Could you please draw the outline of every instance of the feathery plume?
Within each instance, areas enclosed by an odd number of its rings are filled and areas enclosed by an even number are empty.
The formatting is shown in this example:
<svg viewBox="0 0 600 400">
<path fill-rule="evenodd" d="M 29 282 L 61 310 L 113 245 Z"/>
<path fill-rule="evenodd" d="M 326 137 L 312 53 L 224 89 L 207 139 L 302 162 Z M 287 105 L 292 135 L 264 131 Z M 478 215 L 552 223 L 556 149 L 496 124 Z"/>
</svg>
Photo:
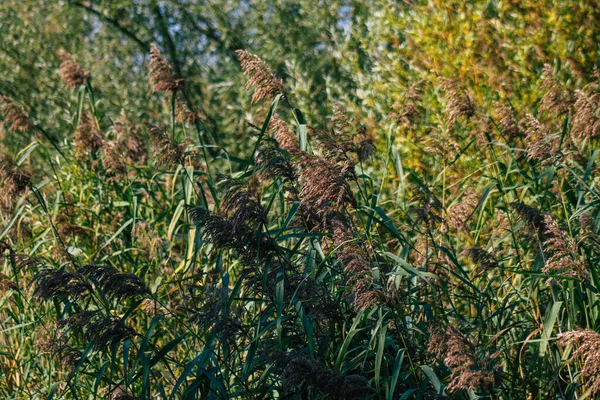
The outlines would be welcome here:
<svg viewBox="0 0 600 400">
<path fill-rule="evenodd" d="M 356 201 L 353 193 L 345 177 L 354 173 L 353 165 L 347 164 L 343 166 L 339 166 L 327 159 L 310 154 L 304 152 L 296 164 L 297 168 L 301 167 L 299 174 L 301 189 L 299 195 L 303 206 L 313 210 L 316 216 L 325 217 L 329 214 L 343 211 L 346 206 L 356 207 Z"/>
<path fill-rule="evenodd" d="M 423 223 L 428 227 L 435 225 L 435 224 L 443 221 L 443 218 L 439 214 L 442 209 L 442 204 L 431 191 L 427 185 L 417 187 L 417 193 L 414 200 L 417 204 L 416 206 L 411 206 L 409 211 L 416 216 L 415 220 L 415 224 Z"/>
<path fill-rule="evenodd" d="M 568 363 L 573 363 L 579 356 L 583 361 L 583 368 L 580 375 L 586 388 L 590 391 L 590 397 L 595 398 L 600 392 L 600 334 L 590 329 L 579 329 L 558 334 L 559 344 L 566 347 L 571 346 L 576 347 L 569 360 Z"/>
<path fill-rule="evenodd" d="M 62 270 L 56 270 L 51 268 L 45 267 L 36 274 L 33 281 L 37 285 L 35 294 L 43 299 L 52 299 L 60 297 L 72 297 L 77 298 L 91 291 L 91 286 L 86 282 L 82 278 L 79 274 L 69 272 Z"/>
<path fill-rule="evenodd" d="M 2 194 L 0 194 L 0 201 L 7 202 L 16 197 L 23 195 L 31 185 L 31 175 L 27 173 L 19 166 L 9 159 L 5 158 L 6 159 L 0 159 L 0 188 L 2 188 Z"/>
<path fill-rule="evenodd" d="M 555 78 L 554 75 L 554 68 L 549 64 L 545 64 L 543 68 L 542 77 L 542 87 L 546 92 L 541 100 L 540 107 L 540 111 L 548 111 L 556 115 L 560 115 L 568 113 L 572 104 L 571 95 L 568 91 L 563 89 Z"/>
<path fill-rule="evenodd" d="M 448 119 L 449 124 L 453 125 L 458 118 L 463 116 L 469 118 L 475 114 L 475 108 L 469 96 L 460 86 L 457 80 L 451 79 L 441 78 L 440 83 L 441 87 L 445 91 L 446 109 L 445 113 Z"/>
<path fill-rule="evenodd" d="M 600 119 L 596 114 L 596 112 L 600 106 L 597 94 L 588 95 L 584 90 L 579 90 L 575 92 L 576 101 L 574 107 L 574 116 L 573 116 L 571 133 L 574 138 L 580 141 L 595 138 L 600 136 Z"/>
<path fill-rule="evenodd" d="M 70 370 L 74 369 L 81 359 L 82 353 L 69 344 L 63 334 L 61 336 L 49 339 L 49 340 L 41 344 L 41 350 L 45 352 L 49 352 L 53 358 L 59 362 L 64 367 Z"/>
<path fill-rule="evenodd" d="M 247 52 L 243 50 L 237 50 L 236 52 L 245 75 L 249 76 L 246 86 L 247 90 L 255 86 L 255 91 L 252 97 L 252 103 L 254 104 L 259 102 L 264 99 L 273 97 L 279 94 L 284 94 L 285 90 L 281 80 L 276 77 L 271 71 L 268 65 L 256 55 Z"/>
<path fill-rule="evenodd" d="M 358 311 L 374 307 L 379 303 L 386 300 L 384 294 L 379 290 L 375 289 L 373 274 L 370 261 L 363 248 L 356 243 L 356 239 L 348 226 L 348 222 L 340 218 L 329 221 L 333 232 L 333 241 L 338 253 L 338 257 L 344 265 L 344 271 L 348 276 L 347 284 L 351 289 L 354 308 Z"/>
<path fill-rule="evenodd" d="M 156 44 L 151 44 L 150 47 L 149 80 L 151 84 L 151 90 L 153 93 L 168 92 L 174 93 L 181 88 L 183 80 L 177 78 L 170 64 L 162 55 Z"/>
<path fill-rule="evenodd" d="M 498 264 L 494 256 L 485 250 L 481 248 L 470 248 L 462 251 L 459 255 L 469 257 L 477 264 L 479 271 L 484 272 L 497 268 Z"/>
<path fill-rule="evenodd" d="M 299 151 L 299 141 L 297 136 L 289 126 L 288 124 L 287 124 L 276 115 L 273 115 L 270 121 L 270 128 L 273 133 L 276 140 L 279 145 L 279 147 L 292 153 Z"/>
<path fill-rule="evenodd" d="M 107 316 L 89 323 L 86 328 L 85 337 L 89 340 L 94 342 L 94 348 L 98 350 L 103 349 L 116 344 L 134 336 L 136 333 L 134 329 L 124 324 L 123 321 L 112 316 Z"/>
<path fill-rule="evenodd" d="M 495 365 L 491 366 L 494 356 L 485 355 L 481 360 L 478 356 L 476 346 L 457 329 L 451 325 L 444 331 L 440 324 L 435 324 L 430 329 L 429 352 L 439 358 L 444 357 L 444 362 L 451 371 L 451 380 L 447 387 L 448 392 L 453 392 L 457 390 L 472 390 L 478 388 L 490 389 L 494 386 L 495 380 L 494 373 L 499 367 Z"/>
<path fill-rule="evenodd" d="M 456 230 L 467 231 L 469 226 L 467 224 L 470 218 L 476 210 L 479 202 L 479 196 L 475 193 L 469 190 L 463 198 L 463 199 L 451 207 L 448 214 L 449 218 L 448 223 L 450 227 Z"/>
<path fill-rule="evenodd" d="M 541 165 L 546 165 L 551 164 L 556 160 L 559 155 L 560 138 L 556 135 L 551 134 L 546 126 L 543 124 L 531 114 L 527 114 L 524 124 L 525 128 L 526 150 L 527 157 L 531 160 L 541 161 Z"/>
<path fill-rule="evenodd" d="M 177 103 L 176 117 L 176 122 L 183 124 L 184 123 L 195 124 L 199 120 L 205 120 L 208 118 L 202 112 L 196 111 L 190 111 L 188 106 L 185 103 L 178 100 Z"/>
<path fill-rule="evenodd" d="M 91 78 L 90 72 L 83 70 L 81 66 L 74 60 L 70 54 L 63 49 L 59 50 L 59 56 L 61 60 L 60 69 L 60 77 L 69 89 L 77 88 L 87 83 Z"/>
<path fill-rule="evenodd" d="M 82 113 L 82 116 L 74 136 L 74 145 L 79 157 L 84 158 L 90 155 L 95 156 L 102 147 L 104 143 L 104 139 L 100 133 L 94 116 L 88 112 Z"/>
<path fill-rule="evenodd" d="M 356 149 L 359 160 L 362 162 L 366 161 L 371 158 L 376 151 L 377 150 L 374 141 L 371 139 L 365 139 L 360 141 Z"/>
<path fill-rule="evenodd" d="M 514 110 L 510 105 L 498 102 L 494 102 L 494 110 L 496 115 L 498 119 L 497 123 L 503 134 L 507 136 L 507 140 L 510 142 L 521 135 L 521 132 L 519 128 Z"/>
<path fill-rule="evenodd" d="M 34 126 L 28 114 L 23 107 L 14 100 L 5 96 L 0 96 L 0 112 L 4 117 L 3 126 L 11 133 L 19 132 L 23 133 L 30 129 Z"/>
<path fill-rule="evenodd" d="M 138 163 L 143 164 L 146 162 L 147 154 L 147 149 L 142 137 L 140 130 L 130 124 L 125 114 L 124 110 L 122 110 L 121 114 L 116 120 L 112 129 L 116 136 L 116 141 L 120 149 L 127 151 L 127 158 L 129 162 L 133 164 Z"/>
<path fill-rule="evenodd" d="M 574 239 L 569 237 L 562 231 L 554 218 L 547 213 L 543 218 L 544 224 L 544 234 L 546 238 L 543 243 L 543 247 L 548 256 L 546 260 L 543 269 L 543 273 L 558 273 L 559 275 L 575 277 L 583 281 L 586 279 L 586 273 L 585 266 L 578 260 L 579 254 L 579 249 L 577 244 Z"/>
<path fill-rule="evenodd" d="M 81 267 L 78 272 L 97 283 L 97 285 L 105 294 L 118 301 L 137 296 L 147 296 L 150 292 L 141 279 L 134 274 L 128 273 L 121 273 L 114 267 L 107 265 L 98 265 L 91 264 Z"/>
<path fill-rule="evenodd" d="M 515 211 L 520 218 L 527 222 L 527 233 L 536 237 L 542 237 L 546 229 L 544 219 L 542 214 L 539 209 L 535 207 L 526 205 L 522 203 L 518 202 L 514 202 L 509 205 L 515 210 Z"/>
<path fill-rule="evenodd" d="M 184 143 L 177 143 L 162 129 L 157 126 L 150 123 L 146 123 L 146 129 L 150 136 L 153 146 L 153 154 L 159 165 L 169 166 L 173 166 L 178 164 L 183 165 L 185 164 L 185 149 L 186 147 Z"/>
<path fill-rule="evenodd" d="M 115 142 L 103 142 L 104 152 L 104 164 L 106 168 L 106 171 L 109 176 L 109 180 L 120 180 L 127 176 L 128 172 L 127 166 L 124 159 L 123 154 L 118 151 L 119 144 Z"/>
<path fill-rule="evenodd" d="M 296 178 L 296 174 L 290 159 L 281 148 L 263 142 L 258 147 L 255 159 L 256 161 L 256 166 L 261 178 L 268 180 L 272 180 L 276 178 L 281 178 L 290 182 L 294 181 Z"/>
<path fill-rule="evenodd" d="M 358 399 L 372 396 L 375 392 L 369 385 L 367 380 L 363 377 L 359 375 L 351 375 L 345 376 L 331 370 L 321 367 L 317 361 L 303 356 L 296 356 L 280 351 L 274 351 L 269 354 L 268 359 L 272 363 L 277 374 L 281 376 L 285 384 L 284 389 L 288 392 L 297 387 L 304 388 L 309 387 L 314 390 L 319 391 L 329 399 L 336 400 L 343 400 Z"/>
</svg>

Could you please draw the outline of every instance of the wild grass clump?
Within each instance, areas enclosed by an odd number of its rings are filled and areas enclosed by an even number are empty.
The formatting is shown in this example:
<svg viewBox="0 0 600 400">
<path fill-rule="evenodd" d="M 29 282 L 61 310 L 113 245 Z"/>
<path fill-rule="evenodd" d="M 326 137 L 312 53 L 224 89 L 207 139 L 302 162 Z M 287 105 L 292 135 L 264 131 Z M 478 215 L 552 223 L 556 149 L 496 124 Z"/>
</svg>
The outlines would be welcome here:
<svg viewBox="0 0 600 400">
<path fill-rule="evenodd" d="M 155 45 L 149 46 L 149 90 L 164 111 L 159 115 L 138 114 L 126 107 L 100 111 L 101 92 L 91 85 L 91 75 L 63 51 L 60 74 L 77 101 L 69 104 L 72 133 L 64 142 L 35 141 L 16 154 L 3 154 L 0 163 L 1 212 L 0 257 L 2 392 L 7 398 L 284 398 L 288 399 L 580 398 L 598 395 L 600 214 L 597 118 L 598 80 L 593 74 L 582 88 L 565 88 L 551 66 L 544 67 L 538 82 L 542 97 L 524 112 L 500 101 L 487 106 L 456 79 L 440 76 L 433 87 L 420 81 L 379 125 L 337 103 L 328 121 L 309 121 L 295 103 L 294 94 L 262 59 L 243 50 L 237 52 L 254 103 L 263 102 L 254 122 L 248 120 L 247 159 L 214 144 L 210 128 L 185 91 L 186 82 Z M 11 135 L 34 126 L 21 104 L 2 96 L 3 124 Z M 409 129 L 427 130 L 428 135 L 412 145 L 424 160 L 404 161 L 393 133 Z M 420 118 L 425 111 L 424 94 L 445 107 L 435 118 Z M 33 153 L 46 164 L 31 163 Z"/>
</svg>

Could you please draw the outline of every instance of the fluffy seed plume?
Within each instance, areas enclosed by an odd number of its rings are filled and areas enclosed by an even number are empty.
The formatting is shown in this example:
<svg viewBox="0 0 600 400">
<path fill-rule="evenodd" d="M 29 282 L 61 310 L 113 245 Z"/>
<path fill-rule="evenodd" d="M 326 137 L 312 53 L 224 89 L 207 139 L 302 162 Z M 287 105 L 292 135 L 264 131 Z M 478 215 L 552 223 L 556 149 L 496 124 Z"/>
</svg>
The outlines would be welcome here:
<svg viewBox="0 0 600 400">
<path fill-rule="evenodd" d="M 572 104 L 571 95 L 568 91 L 563 89 L 555 78 L 554 75 L 554 70 L 552 66 L 548 64 L 545 64 L 543 69 L 542 78 L 542 87 L 546 92 L 542 98 L 540 105 L 540 111 L 547 111 L 556 115 L 562 115 L 568 113 Z"/>
<path fill-rule="evenodd" d="M 179 164 L 183 165 L 185 162 L 185 144 L 176 142 L 162 129 L 155 125 L 146 122 L 146 129 L 151 139 L 153 147 L 153 154 L 159 165 L 172 166 Z"/>
<path fill-rule="evenodd" d="M 52 357 L 64 367 L 70 370 L 74 369 L 81 359 L 82 353 L 69 344 L 64 336 L 59 336 L 61 337 L 52 338 L 41 344 L 41 350 L 50 353 Z"/>
<path fill-rule="evenodd" d="M 2 202 L 6 202 L 24 194 L 31 185 L 31 175 L 25 172 L 22 167 L 19 166 L 10 159 L 0 159 L 0 188 L 2 189 L 2 193 L 0 193 L 0 199 Z"/>
<path fill-rule="evenodd" d="M 77 153 L 80 158 L 84 158 L 90 155 L 94 157 L 103 146 L 104 140 L 99 130 L 94 116 L 91 113 L 87 112 L 82 114 L 79 124 L 74 136 L 74 146 Z"/>
<path fill-rule="evenodd" d="M 118 143 L 112 142 L 103 142 L 104 152 L 104 159 L 105 163 L 106 171 L 109 176 L 109 180 L 118 180 L 122 179 L 127 176 L 128 170 L 123 155 L 118 148 Z"/>
<path fill-rule="evenodd" d="M 370 262 L 367 254 L 357 241 L 349 227 L 348 221 L 339 218 L 329 222 L 333 231 L 333 240 L 334 244 L 338 250 L 338 257 L 344 266 L 344 271 L 348 276 L 347 284 L 351 289 L 354 308 L 358 311 L 371 308 L 382 302 L 385 298 L 384 294 L 375 288 L 373 274 Z"/>
<path fill-rule="evenodd" d="M 495 269 L 498 265 L 494 256 L 485 250 L 481 248 L 470 248 L 461 252 L 460 255 L 470 257 L 477 265 L 479 271 L 483 272 Z"/>
<path fill-rule="evenodd" d="M 137 296 L 144 296 L 151 293 L 140 278 L 133 274 L 127 273 L 121 273 L 114 267 L 106 265 L 87 265 L 80 268 L 78 272 L 96 282 L 98 287 L 105 293 L 112 298 L 118 301 Z"/>
<path fill-rule="evenodd" d="M 3 125 L 10 133 L 20 132 L 22 133 L 32 128 L 33 124 L 30 119 L 28 114 L 23 107 L 11 98 L 4 96 L 0 96 L 0 113 L 4 116 Z"/>
<path fill-rule="evenodd" d="M 111 316 L 107 316 L 94 321 L 88 324 L 85 334 L 86 338 L 94 342 L 94 347 L 97 349 L 103 349 L 116 344 L 129 338 L 135 335 L 135 331 L 130 327 L 125 325 L 123 321 Z"/>
<path fill-rule="evenodd" d="M 367 380 L 363 377 L 359 375 L 342 375 L 337 372 L 321 367 L 317 361 L 306 357 L 293 355 L 279 351 L 274 351 L 268 356 L 269 360 L 273 363 L 275 372 L 282 378 L 285 383 L 284 390 L 292 392 L 297 388 L 306 389 L 308 387 L 323 394 L 327 399 L 338 400 L 342 400 L 359 399 L 372 396 L 375 392 L 369 385 Z"/>
<path fill-rule="evenodd" d="M 90 72 L 84 70 L 72 57 L 69 53 L 62 49 L 59 52 L 59 56 L 61 60 L 60 69 L 60 77 L 69 89 L 77 88 L 87 83 L 91 78 Z"/>
<path fill-rule="evenodd" d="M 468 231 L 468 221 L 475 212 L 479 202 L 479 196 L 475 193 L 469 190 L 461 200 L 450 208 L 448 215 L 449 216 L 448 223 L 454 230 Z"/>
<path fill-rule="evenodd" d="M 291 128 L 287 124 L 276 115 L 273 115 L 270 121 L 270 128 L 273 133 L 276 140 L 279 145 L 279 147 L 292 153 L 298 151 L 299 147 L 299 143 L 298 138 Z"/>
<path fill-rule="evenodd" d="M 332 213 L 340 212 L 347 206 L 356 207 L 356 201 L 353 193 L 345 177 L 354 173 L 353 165 L 349 165 L 339 166 L 332 162 L 324 158 L 305 153 L 300 158 L 296 165 L 302 168 L 299 174 L 300 178 L 301 190 L 299 195 L 303 206 L 314 210 L 317 216 L 324 217 Z"/>
<path fill-rule="evenodd" d="M 575 112 L 573 117 L 571 133 L 574 138 L 580 141 L 595 138 L 600 136 L 600 119 L 596 113 L 600 105 L 599 103 L 598 94 L 594 94 L 588 95 L 583 89 L 575 92 L 576 101 L 574 107 Z"/>
<path fill-rule="evenodd" d="M 560 137 L 550 133 L 549 129 L 531 114 L 527 114 L 524 124 L 525 128 L 526 152 L 528 159 L 533 160 L 540 161 L 542 165 L 547 165 L 552 163 L 559 157 Z"/>
<path fill-rule="evenodd" d="M 521 134 L 515 114 L 513 108 L 509 105 L 498 102 L 494 102 L 494 110 L 496 115 L 498 119 L 497 123 L 503 134 L 506 135 L 507 139 L 509 142 L 520 136 Z"/>
<path fill-rule="evenodd" d="M 133 164 L 137 163 L 144 164 L 147 158 L 147 149 L 139 129 L 131 124 L 129 122 L 123 109 L 120 116 L 116 119 L 115 124 L 112 129 L 116 136 L 116 141 L 121 151 L 126 149 L 127 153 L 126 158 Z"/>
<path fill-rule="evenodd" d="M 34 278 L 34 282 L 36 286 L 35 294 L 44 299 L 52 299 L 60 297 L 72 297 L 77 298 L 90 291 L 91 289 L 90 285 L 82 279 L 81 275 L 61 270 L 57 270 L 46 267 L 39 271 Z"/>
<path fill-rule="evenodd" d="M 177 78 L 170 63 L 163 57 L 159 49 L 155 44 L 151 44 L 150 48 L 149 79 L 151 86 L 151 91 L 155 93 L 165 92 L 166 93 L 173 93 L 180 89 L 183 81 Z"/>
<path fill-rule="evenodd" d="M 252 103 L 255 104 L 265 99 L 274 97 L 278 94 L 284 94 L 285 90 L 281 80 L 276 77 L 271 71 L 268 65 L 256 55 L 247 52 L 243 50 L 237 50 L 236 52 L 245 75 L 250 76 L 246 84 L 247 90 L 255 86 L 255 91 L 252 97 Z"/>
<path fill-rule="evenodd" d="M 445 92 L 446 108 L 445 113 L 448 119 L 449 124 L 452 126 L 459 117 L 464 117 L 471 118 L 475 113 L 475 108 L 469 96 L 460 86 L 457 80 L 442 78 L 440 83 L 442 88 Z"/>
<path fill-rule="evenodd" d="M 545 230 L 544 234 L 546 238 L 543 243 L 544 251 L 548 254 L 543 269 L 543 273 L 557 273 L 561 275 L 575 277 L 581 280 L 585 280 L 587 275 L 584 264 L 579 261 L 579 250 L 577 244 L 574 239 L 567 236 L 560 228 L 557 222 L 551 215 L 547 214 L 543 218 Z"/>
<path fill-rule="evenodd" d="M 439 357 L 444 357 L 444 362 L 448 368 L 452 371 L 450 382 L 447 387 L 448 392 L 453 392 L 457 390 L 471 390 L 479 388 L 483 388 L 490 390 L 494 385 L 495 381 L 494 372 L 498 367 L 492 365 L 493 356 L 486 355 L 480 359 L 477 354 L 477 349 L 475 345 L 457 329 L 450 325 L 445 331 L 438 325 L 431 325 L 434 326 L 430 331 L 429 351 Z"/>
<path fill-rule="evenodd" d="M 600 392 L 600 334 L 590 329 L 580 329 L 561 333 L 558 336 L 560 345 L 567 347 L 572 346 L 576 348 L 569 359 L 568 363 L 572 363 L 580 357 L 583 361 L 583 368 L 580 375 L 584 383 L 584 388 L 590 391 L 590 398 L 595 398 Z"/>
</svg>

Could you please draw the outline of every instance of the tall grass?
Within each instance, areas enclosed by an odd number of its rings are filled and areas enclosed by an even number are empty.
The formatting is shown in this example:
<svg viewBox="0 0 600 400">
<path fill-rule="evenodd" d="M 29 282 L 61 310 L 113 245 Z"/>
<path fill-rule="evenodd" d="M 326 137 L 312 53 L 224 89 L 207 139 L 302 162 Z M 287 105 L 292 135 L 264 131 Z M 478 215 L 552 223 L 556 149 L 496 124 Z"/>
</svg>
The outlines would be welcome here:
<svg viewBox="0 0 600 400">
<path fill-rule="evenodd" d="M 598 81 L 572 92 L 561 85 L 548 66 L 538 86 L 545 95 L 522 116 L 502 102 L 488 109 L 455 80 L 440 78 L 436 87 L 422 87 L 407 95 L 400 111 L 383 122 L 389 135 L 378 139 L 375 126 L 360 125 L 359 118 L 336 105 L 329 121 L 308 121 L 294 103 L 294 96 L 259 57 L 239 50 L 238 54 L 258 109 L 246 132 L 250 158 L 241 158 L 216 145 L 210 130 L 186 94 L 185 84 L 154 45 L 151 51 L 149 88 L 160 95 L 164 112 L 159 121 L 116 108 L 103 115 L 96 106 L 101 96 L 91 84 L 90 75 L 63 51 L 61 75 L 75 100 L 68 114 L 74 130 L 70 146 L 54 149 L 44 135 L 17 154 L 4 154 L 0 168 L 2 191 L 0 350 L 2 377 L 0 390 L 5 398 L 221 399 L 225 398 L 382 399 L 486 398 L 495 399 L 590 399 L 599 394 L 598 263 L 600 255 L 598 173 Z M 425 123 L 420 93 L 429 90 L 447 110 L 442 118 L 416 146 L 427 160 L 404 161 L 393 133 Z M 42 130 L 16 101 L 3 97 L 4 124 L 9 131 Z M 31 163 L 36 152 L 45 165 Z"/>
</svg>

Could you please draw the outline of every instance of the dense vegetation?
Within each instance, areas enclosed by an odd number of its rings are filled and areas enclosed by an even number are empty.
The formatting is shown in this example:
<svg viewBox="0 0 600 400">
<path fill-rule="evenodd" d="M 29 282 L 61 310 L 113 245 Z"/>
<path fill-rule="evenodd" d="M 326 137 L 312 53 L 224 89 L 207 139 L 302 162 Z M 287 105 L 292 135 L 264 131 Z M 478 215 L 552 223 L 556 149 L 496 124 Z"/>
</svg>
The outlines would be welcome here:
<svg viewBox="0 0 600 400">
<path fill-rule="evenodd" d="M 600 8 L 588 0 L 504 1 L 225 1 L 82 1 L 51 2 L 6 0 L 0 3 L 0 143 L 0 396 L 9 399 L 480 399 L 600 399 L 600 145 Z"/>
</svg>

